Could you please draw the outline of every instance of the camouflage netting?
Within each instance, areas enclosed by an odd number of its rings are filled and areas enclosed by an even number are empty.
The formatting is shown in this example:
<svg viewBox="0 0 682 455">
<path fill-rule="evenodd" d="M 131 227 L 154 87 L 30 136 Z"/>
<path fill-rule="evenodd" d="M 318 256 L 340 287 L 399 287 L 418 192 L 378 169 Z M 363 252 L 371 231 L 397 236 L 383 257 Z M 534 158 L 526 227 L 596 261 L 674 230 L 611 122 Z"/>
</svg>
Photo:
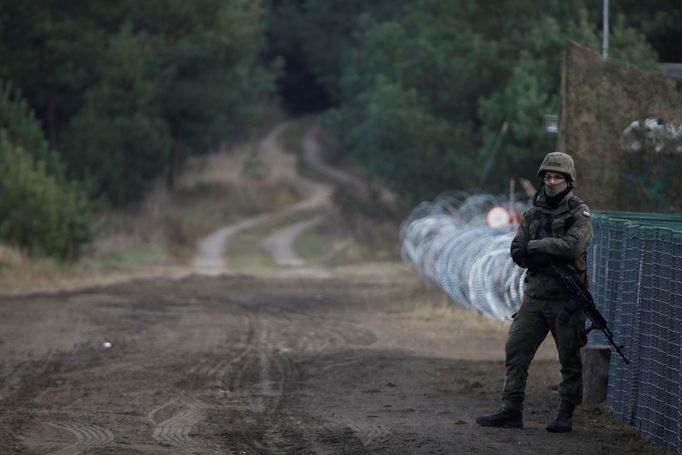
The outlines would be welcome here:
<svg viewBox="0 0 682 455">
<path fill-rule="evenodd" d="M 597 54 L 574 43 L 568 43 L 562 73 L 562 103 L 560 115 L 557 151 L 568 153 L 574 157 L 578 171 L 577 182 L 581 196 L 595 209 L 678 212 L 682 211 L 682 139 L 682 79 L 670 79 L 659 73 L 647 73 L 624 63 L 612 60 L 605 61 Z"/>
</svg>

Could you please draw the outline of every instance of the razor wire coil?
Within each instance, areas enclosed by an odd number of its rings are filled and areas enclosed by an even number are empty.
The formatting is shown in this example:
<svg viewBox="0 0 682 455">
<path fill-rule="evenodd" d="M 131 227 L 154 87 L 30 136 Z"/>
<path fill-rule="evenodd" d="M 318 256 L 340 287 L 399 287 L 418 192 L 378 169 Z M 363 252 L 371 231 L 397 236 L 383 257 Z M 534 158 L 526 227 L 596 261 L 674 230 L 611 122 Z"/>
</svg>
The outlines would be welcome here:
<svg viewBox="0 0 682 455">
<path fill-rule="evenodd" d="M 506 320 L 520 307 L 525 271 L 514 264 L 509 255 L 510 246 L 516 230 L 517 224 L 510 224 L 500 228 L 492 228 L 487 225 L 485 218 L 490 209 L 508 204 L 505 197 L 486 194 L 470 194 L 462 191 L 442 194 L 433 202 L 423 202 L 416 206 L 401 225 L 402 259 L 415 265 L 423 276 L 439 284 L 445 293 L 456 302 L 491 318 Z M 519 202 L 513 206 L 513 212 L 520 213 L 528 207 L 527 202 Z"/>
<path fill-rule="evenodd" d="M 682 303 L 682 214 L 615 212 L 595 212 L 593 222 L 595 237 L 588 256 L 590 287 L 596 304 L 630 361 L 627 365 L 614 355 L 610 359 L 607 401 L 616 414 L 632 424 L 639 432 L 682 455 Z M 453 192 L 430 203 L 419 204 L 401 225 L 402 256 L 417 267 L 423 275 L 439 284 L 447 295 L 460 304 L 492 318 L 507 319 L 520 307 L 525 271 L 510 261 L 509 250 L 515 228 L 512 224 L 498 230 L 488 227 L 483 218 L 493 205 L 504 205 L 502 197 L 468 196 Z M 600 331 L 592 331 L 589 337 L 591 344 L 604 344 L 606 340 Z M 524 207 L 519 204 L 513 208 L 519 214 Z"/>
</svg>

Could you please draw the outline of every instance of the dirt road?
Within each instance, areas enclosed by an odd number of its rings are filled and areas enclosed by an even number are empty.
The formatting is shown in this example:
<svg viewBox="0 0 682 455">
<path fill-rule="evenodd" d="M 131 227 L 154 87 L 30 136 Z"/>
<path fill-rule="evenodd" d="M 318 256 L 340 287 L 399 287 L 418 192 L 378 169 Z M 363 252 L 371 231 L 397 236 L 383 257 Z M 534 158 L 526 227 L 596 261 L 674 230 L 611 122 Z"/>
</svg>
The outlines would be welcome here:
<svg viewBox="0 0 682 455">
<path fill-rule="evenodd" d="M 606 412 L 579 410 L 573 434 L 553 435 L 543 430 L 557 403 L 558 363 L 550 345 L 541 347 L 531 372 L 524 430 L 491 430 L 475 425 L 475 417 L 498 408 L 503 372 L 503 347 L 507 327 L 447 302 L 439 290 L 426 286 L 408 266 L 393 263 L 363 264 L 319 270 L 296 267 L 267 277 L 226 274 L 225 243 L 233 234 L 298 210 L 324 207 L 331 187 L 318 186 L 308 199 L 273 214 L 263 214 L 221 229 L 200 246 L 192 268 L 195 274 L 177 278 L 156 278 L 54 293 L 0 297 L 0 454 L 234 454 L 576 454 L 664 454 Z M 291 248 L 294 237 L 320 218 L 315 217 L 276 230 L 262 240 L 280 266 L 303 266 Z M 277 137 L 285 125 L 267 135 L 263 149 L 285 161 L 288 157 L 277 151 Z M 305 140 L 308 156 L 317 157 L 315 135 L 309 132 Z M 275 166 L 279 173 L 294 166 Z"/>
<path fill-rule="evenodd" d="M 497 406 L 503 368 L 502 349 L 506 326 L 459 308 L 445 305 L 439 291 L 428 289 L 403 266 L 369 265 L 335 272 L 335 278 L 305 278 L 269 279 L 241 276 L 190 276 L 177 280 L 154 279 L 61 293 L 1 298 L 0 308 L 0 454 L 430 454 L 561 453 L 628 454 L 657 453 L 627 427 L 605 414 L 580 410 L 575 433 L 564 435 L 549 434 L 543 429 L 557 401 L 558 366 L 549 349 L 542 350 L 531 373 L 526 429 L 497 431 L 476 426 L 474 417 Z"/>
<path fill-rule="evenodd" d="M 259 154 L 274 170 L 276 174 L 293 180 L 309 194 L 307 198 L 275 212 L 260 214 L 219 229 L 199 241 L 196 254 L 192 261 L 192 268 L 196 274 L 217 275 L 228 272 L 227 244 L 233 236 L 241 232 L 302 211 L 311 210 L 325 210 L 329 205 L 329 199 L 334 187 L 330 185 L 313 181 L 297 174 L 293 157 L 287 157 L 279 142 L 280 135 L 291 126 L 291 122 L 284 122 L 269 132 L 259 144 Z M 320 220 L 314 217 L 307 222 L 298 222 L 294 225 L 285 227 L 273 232 L 262 243 L 265 250 L 272 255 L 278 266 L 286 267 L 304 265 L 304 261 L 296 255 L 293 249 L 293 243 L 297 235 Z M 325 173 L 334 169 L 323 164 L 320 155 L 316 128 L 312 128 L 305 138 L 304 145 L 306 160 L 311 161 Z M 334 171 L 334 178 L 347 178 L 341 182 L 358 184 L 353 178 L 340 171 Z"/>
</svg>

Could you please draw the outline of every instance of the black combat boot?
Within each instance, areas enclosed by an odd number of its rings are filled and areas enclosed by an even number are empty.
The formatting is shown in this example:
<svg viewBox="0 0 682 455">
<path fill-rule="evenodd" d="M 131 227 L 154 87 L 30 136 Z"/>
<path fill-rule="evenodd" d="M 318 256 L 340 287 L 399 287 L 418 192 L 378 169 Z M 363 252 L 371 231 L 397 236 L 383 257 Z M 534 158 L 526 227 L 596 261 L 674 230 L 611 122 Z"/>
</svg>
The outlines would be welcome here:
<svg viewBox="0 0 682 455">
<path fill-rule="evenodd" d="M 503 408 L 498 412 L 490 415 L 477 417 L 476 421 L 479 425 L 487 427 L 512 428 L 523 428 L 522 412 L 518 410 Z"/>
<path fill-rule="evenodd" d="M 561 401 L 558 409 L 556 418 L 552 422 L 547 425 L 546 430 L 550 432 L 558 433 L 571 432 L 572 430 L 572 418 L 575 407 L 573 403 L 565 401 Z"/>
</svg>

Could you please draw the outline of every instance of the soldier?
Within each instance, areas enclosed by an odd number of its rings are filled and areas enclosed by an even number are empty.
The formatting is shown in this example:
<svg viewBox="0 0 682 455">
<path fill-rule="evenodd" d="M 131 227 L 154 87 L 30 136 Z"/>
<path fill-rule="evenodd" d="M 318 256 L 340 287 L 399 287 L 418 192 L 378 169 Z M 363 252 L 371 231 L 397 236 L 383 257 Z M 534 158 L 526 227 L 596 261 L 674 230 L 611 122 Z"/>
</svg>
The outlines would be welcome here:
<svg viewBox="0 0 682 455">
<path fill-rule="evenodd" d="M 558 351 L 562 378 L 559 388 L 560 401 L 556 417 L 545 429 L 551 432 L 570 432 L 574 407 L 582 401 L 582 362 L 580 348 L 586 344 L 585 315 L 581 308 L 570 313 L 568 305 L 570 297 L 558 279 L 548 272 L 548 266 L 553 263 L 564 274 L 569 274 L 587 286 L 586 262 L 586 250 L 593 237 L 590 209 L 572 193 L 576 175 L 573 159 L 565 153 L 554 152 L 546 155 L 537 173 L 541 180 L 541 185 L 533 199 L 533 207 L 526 212 L 511 245 L 511 257 L 517 265 L 527 269 L 522 305 L 513 318 L 505 348 L 506 360 L 506 372 L 503 393 L 503 407 L 499 412 L 477 418 L 477 423 L 482 426 L 516 428 L 523 428 L 522 410 L 529 366 L 538 348 L 550 331 L 553 337 Z"/>
</svg>

